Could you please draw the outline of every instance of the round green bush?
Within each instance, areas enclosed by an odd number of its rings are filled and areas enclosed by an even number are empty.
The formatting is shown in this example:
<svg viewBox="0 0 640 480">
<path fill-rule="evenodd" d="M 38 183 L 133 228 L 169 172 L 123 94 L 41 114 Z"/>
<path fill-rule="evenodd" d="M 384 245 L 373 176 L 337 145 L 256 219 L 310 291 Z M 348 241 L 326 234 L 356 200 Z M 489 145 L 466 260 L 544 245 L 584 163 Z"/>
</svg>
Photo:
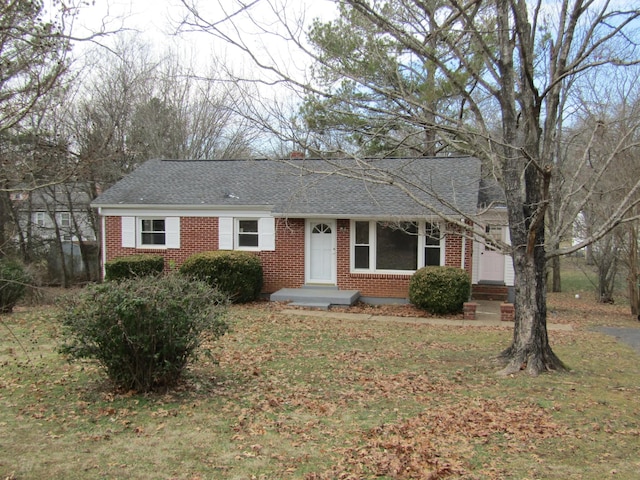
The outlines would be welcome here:
<svg viewBox="0 0 640 480">
<path fill-rule="evenodd" d="M 464 302 L 468 301 L 471 289 L 471 283 L 467 272 L 461 269 L 453 267 L 430 267 L 420 268 L 411 278 L 409 286 L 409 299 L 412 304 L 431 313 L 440 314 L 456 313 L 462 311 Z"/>
<path fill-rule="evenodd" d="M 159 275 L 163 273 L 164 269 L 164 259 L 161 255 L 145 254 L 132 255 L 116 258 L 105 263 L 105 280 L 110 281 L 115 281 L 152 275 Z"/>
<path fill-rule="evenodd" d="M 10 313 L 16 304 L 25 294 L 28 286 L 32 285 L 32 277 L 26 270 L 23 264 L 15 260 L 5 258 L 0 260 L 0 313 Z"/>
<path fill-rule="evenodd" d="M 61 317 L 63 328 L 63 341 L 59 350 L 73 359 L 87 358 L 97 360 L 118 388 L 143 392 L 159 388 L 168 388 L 175 385 L 188 362 L 194 360 L 204 332 L 208 333 L 208 338 L 216 339 L 227 331 L 226 314 L 227 298 L 203 282 L 191 280 L 179 275 L 143 277 L 101 284 L 86 288 L 80 295 L 63 299 Z"/>
<path fill-rule="evenodd" d="M 230 300 L 235 303 L 243 303 L 256 300 L 261 292 L 263 281 L 263 271 L 260 259 L 252 253 L 240 251 L 210 251 L 192 255 L 180 266 L 180 273 L 193 278 L 205 281 L 222 292 L 229 296 Z"/>
</svg>

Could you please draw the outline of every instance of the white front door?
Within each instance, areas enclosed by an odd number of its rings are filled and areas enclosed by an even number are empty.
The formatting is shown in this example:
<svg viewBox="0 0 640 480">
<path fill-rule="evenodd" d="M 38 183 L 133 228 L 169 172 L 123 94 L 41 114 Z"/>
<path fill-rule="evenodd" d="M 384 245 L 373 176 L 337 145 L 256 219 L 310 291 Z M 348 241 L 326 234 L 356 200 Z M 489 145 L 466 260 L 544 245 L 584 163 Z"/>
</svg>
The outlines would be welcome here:
<svg viewBox="0 0 640 480">
<path fill-rule="evenodd" d="M 306 279 L 307 283 L 336 284 L 336 220 L 307 220 L 306 231 Z"/>
</svg>

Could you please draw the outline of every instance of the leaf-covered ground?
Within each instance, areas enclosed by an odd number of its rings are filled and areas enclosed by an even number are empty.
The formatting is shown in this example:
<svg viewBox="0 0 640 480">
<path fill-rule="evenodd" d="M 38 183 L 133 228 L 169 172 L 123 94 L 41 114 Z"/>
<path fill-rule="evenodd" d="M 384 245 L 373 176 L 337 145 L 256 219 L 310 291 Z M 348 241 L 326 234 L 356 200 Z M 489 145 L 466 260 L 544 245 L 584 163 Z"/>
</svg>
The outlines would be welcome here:
<svg viewBox="0 0 640 480">
<path fill-rule="evenodd" d="M 552 347 L 571 369 L 571 373 L 500 378 L 492 358 L 510 343 L 509 328 L 464 328 L 402 323 L 370 322 L 282 315 L 277 304 L 261 304 L 231 308 L 232 331 L 210 347 L 210 355 L 202 355 L 177 391 L 150 395 L 113 391 L 92 362 L 68 364 L 55 351 L 59 331 L 53 308 L 27 309 L 3 318 L 0 356 L 0 478 L 352 479 L 369 478 L 563 479 L 640 478 L 639 355 L 612 338 L 590 330 L 596 324 L 635 326 L 623 308 L 557 295 L 549 300 L 554 322 L 573 324 L 575 331 L 551 333 Z M 390 306 L 377 310 L 392 315 Z M 395 311 L 408 316 L 407 307 Z"/>
</svg>

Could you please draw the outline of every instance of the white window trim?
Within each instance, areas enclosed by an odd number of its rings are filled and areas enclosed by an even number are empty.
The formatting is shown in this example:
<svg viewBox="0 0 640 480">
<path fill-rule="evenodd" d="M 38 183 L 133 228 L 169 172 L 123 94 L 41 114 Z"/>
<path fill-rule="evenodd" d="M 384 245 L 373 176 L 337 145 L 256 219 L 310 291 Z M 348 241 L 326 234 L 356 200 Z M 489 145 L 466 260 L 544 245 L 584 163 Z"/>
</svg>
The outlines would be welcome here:
<svg viewBox="0 0 640 480">
<path fill-rule="evenodd" d="M 245 217 L 241 216 L 237 217 L 224 217 L 220 216 L 218 223 L 219 234 L 218 243 L 218 250 L 225 250 L 258 251 L 275 251 L 275 219 L 272 217 Z M 239 221 L 252 220 L 258 222 L 258 247 L 239 246 Z"/>
<path fill-rule="evenodd" d="M 150 250 L 180 249 L 180 217 L 146 216 L 137 216 L 135 217 L 121 217 L 121 223 L 122 247 L 127 248 L 134 248 Z M 165 243 L 161 245 L 150 245 L 142 243 L 142 220 L 165 220 Z"/>
<path fill-rule="evenodd" d="M 167 222 L 165 217 L 137 217 L 136 222 L 136 243 L 138 248 L 149 249 L 167 249 Z M 165 228 L 163 232 L 158 231 L 158 232 L 153 231 L 153 233 L 164 233 L 165 239 L 165 244 L 144 244 L 142 240 L 143 231 L 142 226 L 143 221 L 153 221 L 157 220 L 163 220 L 165 223 Z M 150 233 L 149 231 L 144 233 Z"/>
<path fill-rule="evenodd" d="M 235 250 L 250 251 L 260 251 L 260 218 L 234 218 L 234 238 L 233 238 Z M 240 246 L 240 236 L 243 232 L 240 232 L 240 221 L 255 221 L 257 225 L 257 232 L 253 233 L 246 233 L 251 235 L 255 235 L 258 241 L 258 246 Z"/>
<path fill-rule="evenodd" d="M 59 212 L 56 214 L 57 218 L 58 224 L 60 228 L 71 228 L 72 221 L 70 212 Z"/>
<path fill-rule="evenodd" d="M 412 275 L 417 270 L 399 270 L 375 269 L 376 262 L 377 244 L 376 226 L 379 221 L 373 220 L 369 221 L 369 269 L 355 268 L 355 225 L 356 221 L 366 221 L 368 220 L 351 220 L 350 225 L 350 273 L 355 274 L 381 274 L 404 275 Z M 441 234 L 440 245 L 440 266 L 444 266 L 446 259 L 446 235 L 442 235 L 442 223 L 435 221 L 417 221 L 418 225 L 418 230 L 417 261 L 418 265 L 424 265 L 425 259 L 426 237 L 426 223 L 432 223 L 438 225 Z"/>
<path fill-rule="evenodd" d="M 45 212 L 39 211 L 38 212 L 34 212 L 34 224 L 40 228 L 44 228 L 46 225 L 46 219 Z"/>
</svg>

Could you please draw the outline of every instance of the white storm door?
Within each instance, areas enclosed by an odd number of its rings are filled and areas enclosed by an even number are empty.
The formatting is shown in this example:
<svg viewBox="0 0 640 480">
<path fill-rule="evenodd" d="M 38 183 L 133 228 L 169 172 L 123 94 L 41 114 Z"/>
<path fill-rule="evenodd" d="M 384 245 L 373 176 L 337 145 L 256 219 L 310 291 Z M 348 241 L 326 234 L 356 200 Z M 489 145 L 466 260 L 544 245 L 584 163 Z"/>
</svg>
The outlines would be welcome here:
<svg viewBox="0 0 640 480">
<path fill-rule="evenodd" d="M 307 221 L 306 236 L 306 279 L 307 283 L 313 283 L 336 284 L 336 220 L 311 220 Z"/>
<path fill-rule="evenodd" d="M 505 276 L 505 256 L 494 247 L 490 244 L 480 246 L 479 281 L 496 282 L 504 282 Z M 487 229 L 487 233 L 494 238 L 503 242 L 503 229 L 499 226 L 490 225 Z"/>
</svg>

